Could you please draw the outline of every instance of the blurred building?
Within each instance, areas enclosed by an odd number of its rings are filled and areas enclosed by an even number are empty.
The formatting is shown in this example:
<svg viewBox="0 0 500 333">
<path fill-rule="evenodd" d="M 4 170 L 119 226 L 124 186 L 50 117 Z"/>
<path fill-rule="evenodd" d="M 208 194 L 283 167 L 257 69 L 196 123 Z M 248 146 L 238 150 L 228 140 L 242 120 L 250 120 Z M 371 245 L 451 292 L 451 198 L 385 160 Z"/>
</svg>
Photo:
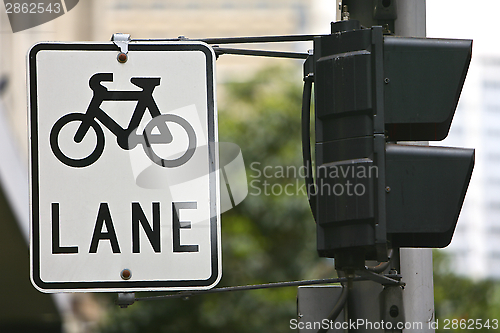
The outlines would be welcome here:
<svg viewBox="0 0 500 333">
<path fill-rule="evenodd" d="M 471 181 L 453 240 L 447 251 L 453 255 L 454 263 L 453 267 L 456 272 L 475 279 L 484 278 L 500 279 L 500 174 L 498 168 L 500 160 L 500 58 L 483 57 L 473 59 L 452 125 L 448 138 L 440 144 L 451 146 L 476 148 L 476 154 L 475 165 Z"/>
</svg>

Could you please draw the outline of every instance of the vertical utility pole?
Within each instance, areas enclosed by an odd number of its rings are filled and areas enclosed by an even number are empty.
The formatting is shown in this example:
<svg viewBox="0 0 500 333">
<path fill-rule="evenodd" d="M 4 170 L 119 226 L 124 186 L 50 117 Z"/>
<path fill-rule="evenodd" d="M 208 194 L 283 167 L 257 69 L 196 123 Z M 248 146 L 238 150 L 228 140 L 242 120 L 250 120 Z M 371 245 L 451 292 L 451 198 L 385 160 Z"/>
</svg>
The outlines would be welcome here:
<svg viewBox="0 0 500 333">
<path fill-rule="evenodd" d="M 413 327 L 405 329 L 404 333 L 422 332 L 427 333 L 433 333 L 430 323 L 435 320 L 434 313 L 433 268 L 432 255 L 432 249 L 404 248 L 400 248 L 400 265 L 401 273 L 406 284 L 403 294 L 406 322 L 410 324 L 413 323 L 422 323 L 423 327 Z M 395 21 L 395 31 L 396 35 L 406 37 L 426 37 L 426 0 L 399 0 L 397 3 L 397 18 Z M 425 145 L 429 142 L 421 142 Z"/>
<path fill-rule="evenodd" d="M 426 37 L 426 0 L 398 0 L 396 9 L 397 13 L 397 18 L 395 21 L 395 32 L 397 36 L 412 37 Z"/>
</svg>

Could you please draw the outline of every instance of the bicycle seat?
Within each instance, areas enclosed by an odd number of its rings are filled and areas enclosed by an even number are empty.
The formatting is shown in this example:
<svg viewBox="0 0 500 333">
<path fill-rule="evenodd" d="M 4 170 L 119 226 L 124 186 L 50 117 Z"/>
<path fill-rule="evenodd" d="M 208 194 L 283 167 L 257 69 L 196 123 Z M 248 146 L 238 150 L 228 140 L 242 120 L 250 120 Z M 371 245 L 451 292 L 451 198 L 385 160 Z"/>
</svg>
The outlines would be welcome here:
<svg viewBox="0 0 500 333">
<path fill-rule="evenodd" d="M 146 77 L 148 78 L 140 77 L 131 77 L 130 82 L 137 86 L 142 88 L 145 90 L 151 90 L 155 87 L 159 85 L 160 85 L 160 78 L 158 77 Z"/>
</svg>

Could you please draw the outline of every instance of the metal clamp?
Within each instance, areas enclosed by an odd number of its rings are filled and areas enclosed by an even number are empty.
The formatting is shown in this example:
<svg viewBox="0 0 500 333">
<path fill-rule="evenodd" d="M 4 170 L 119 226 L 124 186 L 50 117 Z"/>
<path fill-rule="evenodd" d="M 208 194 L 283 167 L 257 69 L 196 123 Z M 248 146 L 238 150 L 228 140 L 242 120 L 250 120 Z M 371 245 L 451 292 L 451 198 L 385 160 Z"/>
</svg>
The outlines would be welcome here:
<svg viewBox="0 0 500 333">
<path fill-rule="evenodd" d="M 111 41 L 120 49 L 120 53 L 118 54 L 117 59 L 120 63 L 125 63 L 128 59 L 127 52 L 128 54 L 128 45 L 131 40 L 131 34 L 116 33 L 112 35 Z"/>
<path fill-rule="evenodd" d="M 114 44 L 118 46 L 121 52 L 127 54 L 128 52 L 128 44 L 131 40 L 131 36 L 130 34 L 116 33 L 114 34 L 113 34 L 111 39 L 114 43 Z"/>
<path fill-rule="evenodd" d="M 116 304 L 122 308 L 126 308 L 134 303 L 136 299 L 135 298 L 135 293 L 118 293 L 118 297 L 115 302 Z"/>
<path fill-rule="evenodd" d="M 403 287 L 407 284 L 401 281 L 402 276 L 397 274 L 390 274 L 384 275 L 378 274 L 369 270 L 365 269 L 366 270 L 356 270 L 355 273 L 360 276 L 366 280 L 370 280 L 377 283 L 384 285 L 396 285 L 403 286 Z"/>
</svg>

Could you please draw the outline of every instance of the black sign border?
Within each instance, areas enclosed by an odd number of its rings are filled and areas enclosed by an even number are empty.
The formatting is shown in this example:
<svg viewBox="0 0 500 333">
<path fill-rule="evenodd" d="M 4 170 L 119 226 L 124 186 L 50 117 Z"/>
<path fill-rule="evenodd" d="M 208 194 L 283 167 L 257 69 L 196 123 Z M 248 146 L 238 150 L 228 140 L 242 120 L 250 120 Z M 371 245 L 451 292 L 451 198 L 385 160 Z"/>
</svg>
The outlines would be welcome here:
<svg viewBox="0 0 500 333">
<path fill-rule="evenodd" d="M 34 286 L 42 292 L 77 291 L 107 289 L 102 291 L 116 292 L 125 291 L 166 291 L 168 287 L 173 290 L 206 289 L 212 287 L 220 280 L 219 269 L 218 219 L 217 208 L 218 201 L 216 191 L 216 163 L 209 163 L 210 210 L 211 264 L 211 276 L 205 280 L 177 280 L 155 281 L 129 281 L 125 280 L 113 282 L 107 281 L 81 282 L 44 282 L 40 275 L 40 260 L 39 189 L 38 133 L 37 76 L 37 54 L 41 51 L 108 51 L 116 57 L 120 51 L 114 43 L 100 44 L 74 43 L 39 43 L 32 47 L 28 55 L 29 83 L 29 108 L 31 151 L 31 218 L 30 225 L 31 279 Z M 128 47 L 129 51 L 202 51 L 206 56 L 207 82 L 208 136 L 209 143 L 207 147 L 210 161 L 216 160 L 217 156 L 212 156 L 217 151 L 211 148 L 215 142 L 215 123 L 214 68 L 213 64 L 214 60 L 212 50 L 208 45 L 197 42 L 176 44 L 166 43 L 129 43 Z"/>
</svg>

